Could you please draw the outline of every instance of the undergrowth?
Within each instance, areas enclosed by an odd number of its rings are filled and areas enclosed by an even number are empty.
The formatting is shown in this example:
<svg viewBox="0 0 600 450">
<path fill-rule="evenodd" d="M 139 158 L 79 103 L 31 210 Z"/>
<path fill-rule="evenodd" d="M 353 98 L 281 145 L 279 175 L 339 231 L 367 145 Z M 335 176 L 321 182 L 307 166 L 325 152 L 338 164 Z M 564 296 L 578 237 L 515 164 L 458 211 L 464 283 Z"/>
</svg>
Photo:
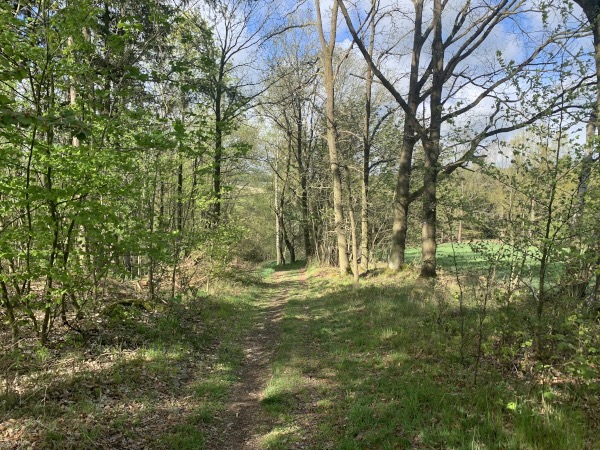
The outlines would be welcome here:
<svg viewBox="0 0 600 450">
<path fill-rule="evenodd" d="M 413 269 L 394 274 L 381 270 L 371 271 L 356 288 L 348 277 L 340 278 L 336 269 L 302 268 L 300 263 L 292 266 L 265 266 L 259 274 L 234 274 L 227 285 L 212 288 L 212 295 L 197 289 L 153 312 L 122 306 L 110 313 L 97 333 L 83 340 L 73 333 L 65 335 L 51 347 L 39 347 L 23 341 L 16 351 L 6 345 L 1 365 L 3 381 L 0 397 L 0 448 L 158 448 L 187 449 L 218 448 L 216 434 L 231 424 L 220 423 L 243 359 L 243 338 L 257 327 L 261 309 L 280 293 L 287 293 L 284 315 L 278 319 L 279 342 L 269 369 L 271 375 L 262 393 L 261 404 L 271 423 L 269 430 L 261 430 L 263 448 L 361 449 L 370 448 L 453 449 L 598 449 L 599 443 L 598 321 L 590 309 L 563 299 L 548 306 L 543 324 L 533 323 L 534 307 L 525 294 L 507 297 L 478 278 L 465 277 L 459 290 L 451 277 L 441 275 L 435 283 L 417 279 Z M 537 349 L 532 347 L 532 333 L 545 329 L 544 345 Z M 286 271 L 276 277 L 277 293 L 265 279 L 278 271 Z"/>
<path fill-rule="evenodd" d="M 1 364 L 2 382 L 0 397 L 0 449 L 40 448 L 72 449 L 107 448 L 150 448 L 199 449 L 207 445 L 219 414 L 224 408 L 229 390 L 236 378 L 235 372 L 243 357 L 240 343 L 256 322 L 255 300 L 261 284 L 259 277 L 246 275 L 243 280 L 220 284 L 215 296 L 199 291 L 165 302 L 159 310 L 151 311 L 124 305 L 98 320 L 99 327 L 83 339 L 78 333 L 68 333 L 57 339 L 48 347 L 35 346 L 35 338 L 20 342 L 17 349 L 6 343 Z"/>
</svg>

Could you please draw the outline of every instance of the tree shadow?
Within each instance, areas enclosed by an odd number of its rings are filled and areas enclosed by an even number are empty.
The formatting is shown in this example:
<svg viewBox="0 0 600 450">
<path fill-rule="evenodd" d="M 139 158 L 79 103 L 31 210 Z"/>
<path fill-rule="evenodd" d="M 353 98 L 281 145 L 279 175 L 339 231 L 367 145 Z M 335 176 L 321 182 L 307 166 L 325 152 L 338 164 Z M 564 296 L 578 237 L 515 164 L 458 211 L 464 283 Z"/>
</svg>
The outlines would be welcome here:
<svg viewBox="0 0 600 450">
<path fill-rule="evenodd" d="M 288 272 L 298 270 L 306 266 L 306 262 L 304 260 L 300 260 L 293 263 L 282 264 L 278 265 L 274 265 L 272 266 L 275 272 Z"/>
<path fill-rule="evenodd" d="M 475 303 L 465 306 L 459 316 L 457 306 L 437 298 L 434 291 L 416 294 L 414 282 L 367 280 L 358 288 L 340 285 L 328 279 L 309 279 L 309 287 L 289 301 L 282 327 L 285 337 L 278 351 L 278 362 L 267 398 L 268 408 L 282 423 L 306 424 L 287 436 L 284 448 L 293 448 L 296 443 L 308 441 L 316 448 L 541 448 L 553 449 L 586 448 L 584 437 L 594 436 L 574 410 L 560 403 L 541 405 L 539 389 L 532 389 L 521 380 L 510 379 L 488 352 L 478 358 L 476 326 L 482 311 Z M 501 323 L 503 310 L 488 310 L 490 323 Z M 485 345 L 493 345 L 491 325 L 485 325 Z M 461 340 L 461 323 L 464 319 L 470 328 Z M 309 434 L 310 421 L 320 431 Z"/>
<path fill-rule="evenodd" d="M 257 307 L 250 302 L 224 301 L 210 297 L 195 300 L 186 304 L 173 304 L 166 311 L 128 319 L 119 318 L 120 325 L 107 330 L 92 343 L 61 349 L 61 357 L 49 357 L 44 361 L 22 361 L 15 382 L 0 394 L 0 448 L 16 449 L 31 447 L 65 449 L 86 448 L 156 448 L 193 449 L 204 448 L 212 432 L 211 427 L 235 378 L 235 371 L 244 354 L 235 344 L 248 321 L 240 317 L 252 317 L 257 314 Z"/>
</svg>

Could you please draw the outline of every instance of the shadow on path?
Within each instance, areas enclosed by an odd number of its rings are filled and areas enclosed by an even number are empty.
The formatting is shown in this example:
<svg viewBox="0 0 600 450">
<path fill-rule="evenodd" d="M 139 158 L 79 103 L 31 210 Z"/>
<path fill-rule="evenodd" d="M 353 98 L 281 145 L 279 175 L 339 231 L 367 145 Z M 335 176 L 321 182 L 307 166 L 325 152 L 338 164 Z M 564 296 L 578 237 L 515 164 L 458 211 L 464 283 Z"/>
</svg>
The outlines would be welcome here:
<svg viewBox="0 0 600 450">
<path fill-rule="evenodd" d="M 302 265 L 297 264 L 274 273 L 269 294 L 271 298 L 263 300 L 258 325 L 247 337 L 244 343 L 244 358 L 238 374 L 238 380 L 234 386 L 224 413 L 219 418 L 220 423 L 218 433 L 210 441 L 209 448 L 238 450 L 243 449 L 262 449 L 261 437 L 268 433 L 273 426 L 273 417 L 266 414 L 261 404 L 263 391 L 270 376 L 271 367 L 280 332 L 280 323 L 283 318 L 285 306 L 292 291 L 299 288 L 304 282 L 305 274 Z"/>
</svg>

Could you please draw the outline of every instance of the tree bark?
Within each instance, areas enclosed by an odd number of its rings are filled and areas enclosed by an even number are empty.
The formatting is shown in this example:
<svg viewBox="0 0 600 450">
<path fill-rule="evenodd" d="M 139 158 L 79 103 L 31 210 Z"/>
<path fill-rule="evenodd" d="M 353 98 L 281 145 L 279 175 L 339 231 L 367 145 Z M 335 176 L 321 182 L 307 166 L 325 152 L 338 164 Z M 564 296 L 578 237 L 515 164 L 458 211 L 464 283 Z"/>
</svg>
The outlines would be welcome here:
<svg viewBox="0 0 600 450">
<path fill-rule="evenodd" d="M 365 116 L 363 134 L 363 162 L 361 186 L 361 267 L 365 272 L 369 270 L 370 254 L 369 212 L 369 188 L 370 166 L 371 138 L 371 117 L 373 72 L 371 67 L 368 63 L 365 76 L 366 80 L 365 89 Z M 370 24 L 370 32 L 369 53 L 372 57 L 374 48 L 375 32 L 376 28 L 374 19 Z M 371 8 L 374 9 L 376 5 L 375 0 L 371 1 Z"/>
<path fill-rule="evenodd" d="M 296 118 L 297 122 L 296 149 L 297 160 L 301 189 L 301 206 L 302 222 L 301 224 L 303 236 L 305 256 L 307 262 L 313 255 L 313 251 L 311 243 L 309 217 L 308 193 L 306 168 L 304 162 L 304 154 L 306 153 L 304 150 L 302 104 L 298 100 Z"/>
<path fill-rule="evenodd" d="M 426 278 L 431 278 L 436 276 L 436 243 L 437 181 L 437 171 L 435 167 L 435 159 L 433 145 L 429 144 L 426 150 L 424 183 L 425 187 L 423 194 L 422 219 L 422 253 L 421 257 L 422 263 L 420 276 Z"/>
<path fill-rule="evenodd" d="M 274 205 L 275 219 L 275 240 L 276 262 L 277 265 L 285 264 L 285 262 L 281 240 L 280 213 L 279 208 L 279 178 L 278 171 L 279 153 L 278 149 L 275 158 L 274 188 Z"/>
<path fill-rule="evenodd" d="M 359 277 L 358 250 L 359 248 L 358 243 L 355 217 L 354 212 L 354 199 L 352 193 L 350 173 L 348 168 L 346 167 L 347 174 L 348 194 L 348 207 L 351 231 L 351 241 L 353 258 L 352 259 L 352 263 L 353 281 L 355 286 L 359 286 Z"/>
<path fill-rule="evenodd" d="M 418 139 L 411 121 L 405 119 L 399 162 L 399 168 L 394 203 L 394 219 L 392 233 L 392 241 L 388 265 L 391 270 L 400 270 L 404 266 L 408 225 L 408 214 L 410 203 L 410 181 L 412 169 L 412 161 L 414 149 Z M 423 0 L 416 0 L 414 4 L 415 10 L 415 24 L 408 95 L 407 102 L 410 113 L 416 118 L 419 103 L 419 88 L 418 83 L 420 58 L 424 41 L 422 33 Z"/>
<path fill-rule="evenodd" d="M 282 216 L 281 217 L 281 224 L 280 224 L 283 235 L 283 239 L 286 247 L 290 256 L 290 263 L 293 263 L 292 264 L 296 262 L 295 247 L 294 246 L 289 239 L 285 225 L 285 223 Z"/>
<path fill-rule="evenodd" d="M 317 27 L 322 50 L 321 58 L 323 65 L 323 79 L 326 95 L 326 109 L 325 114 L 330 165 L 333 182 L 334 221 L 337 240 L 338 258 L 338 264 L 341 275 L 346 275 L 349 269 L 349 261 L 347 251 L 347 242 L 344 227 L 342 184 L 337 145 L 337 132 L 335 122 L 335 83 L 333 65 L 333 57 L 335 46 L 338 6 L 338 1 L 334 0 L 331 14 L 329 42 L 325 39 L 321 15 L 320 0 L 314 0 L 317 14 Z"/>
<path fill-rule="evenodd" d="M 222 138 L 221 95 L 220 89 L 218 87 L 215 103 L 215 151 L 213 161 L 213 194 L 214 196 L 212 210 L 212 225 L 215 226 L 220 222 L 221 210 L 221 201 L 222 197 L 221 186 L 221 176 L 222 154 Z"/>
<path fill-rule="evenodd" d="M 423 143 L 425 164 L 423 202 L 422 243 L 422 263 L 420 276 L 424 278 L 431 278 L 436 276 L 436 226 L 438 161 L 440 149 L 442 114 L 442 93 L 444 81 L 443 77 L 444 55 L 442 36 L 442 0 L 433 0 L 433 28 L 432 55 L 432 84 L 430 102 L 430 114 L 431 114 L 428 140 Z"/>
<path fill-rule="evenodd" d="M 600 114 L 600 0 L 575 0 L 585 14 L 592 29 L 596 77 L 596 97 L 595 108 L 591 115 L 586 128 L 586 143 L 587 151 L 584 157 L 580 174 L 577 197 L 577 208 L 574 216 L 573 229 L 580 227 L 586 204 L 586 197 L 589 187 L 589 182 L 594 162 L 593 155 L 594 149 L 597 142 L 598 122 Z M 585 270 L 581 266 L 586 264 L 579 261 L 574 262 L 569 269 L 568 278 L 577 280 L 572 289 L 572 295 L 580 297 L 585 296 L 585 291 L 592 275 L 597 270 L 600 260 L 595 260 L 589 270 Z M 600 277 L 597 273 L 593 294 L 595 298 L 600 285 Z M 586 259 L 581 254 L 580 258 Z M 582 233 L 576 231 L 575 234 Z"/>
<path fill-rule="evenodd" d="M 223 148 L 223 123 L 225 119 L 223 111 L 223 98 L 224 92 L 223 85 L 225 78 L 226 63 L 224 50 L 222 48 L 218 66 L 218 73 L 216 81 L 214 102 L 215 122 L 215 141 L 212 176 L 213 176 L 213 191 L 212 222 L 212 226 L 217 226 L 220 222 L 221 218 L 222 200 L 222 170 Z"/>
</svg>

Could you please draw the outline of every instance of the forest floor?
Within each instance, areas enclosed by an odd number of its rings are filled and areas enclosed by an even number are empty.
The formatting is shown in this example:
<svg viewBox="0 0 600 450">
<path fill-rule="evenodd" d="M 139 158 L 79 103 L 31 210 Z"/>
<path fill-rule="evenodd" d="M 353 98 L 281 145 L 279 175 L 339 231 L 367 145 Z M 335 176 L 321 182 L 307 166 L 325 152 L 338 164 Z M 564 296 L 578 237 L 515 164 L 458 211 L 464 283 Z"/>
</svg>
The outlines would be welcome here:
<svg viewBox="0 0 600 450">
<path fill-rule="evenodd" d="M 296 272 L 274 272 L 271 281 L 274 293 L 268 296 L 267 301 L 261 302 L 258 324 L 243 341 L 244 358 L 238 372 L 238 379 L 232 389 L 222 415 L 219 419 L 221 426 L 213 435 L 209 447 L 227 450 L 250 449 L 261 449 L 263 434 L 268 433 L 273 427 L 273 418 L 268 415 L 262 406 L 263 392 L 271 375 L 270 370 L 280 335 L 279 327 L 284 315 L 285 304 L 292 293 L 302 289 L 305 282 L 305 269 L 301 268 Z"/>
<path fill-rule="evenodd" d="M 236 274 L 210 294 L 201 292 L 151 313 L 129 308 L 120 310 L 95 334 L 83 342 L 63 336 L 53 347 L 6 352 L 0 364 L 3 380 L 0 395 L 0 449 L 43 448 L 70 449 L 387 449 L 600 449 L 598 378 L 575 378 L 556 367 L 545 368 L 534 363 L 530 347 L 517 342 L 505 359 L 497 356 L 501 336 L 508 337 L 512 329 L 497 329 L 497 324 L 514 325 L 519 320 L 502 316 L 507 312 L 490 308 L 483 322 L 476 305 L 464 305 L 461 316 L 448 285 L 422 283 L 410 270 L 396 275 L 373 271 L 356 287 L 335 270 L 291 265 L 277 268 L 268 267 L 254 274 Z"/>
</svg>

